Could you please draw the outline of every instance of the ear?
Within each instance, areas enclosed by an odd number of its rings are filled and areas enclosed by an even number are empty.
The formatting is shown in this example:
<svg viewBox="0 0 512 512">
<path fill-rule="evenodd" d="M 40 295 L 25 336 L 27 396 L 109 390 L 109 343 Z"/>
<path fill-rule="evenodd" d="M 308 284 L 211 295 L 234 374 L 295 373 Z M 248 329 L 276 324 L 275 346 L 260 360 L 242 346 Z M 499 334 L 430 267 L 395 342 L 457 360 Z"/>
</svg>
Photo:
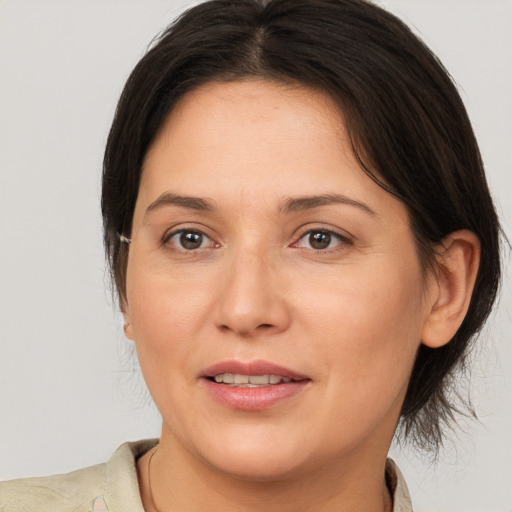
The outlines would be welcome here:
<svg viewBox="0 0 512 512">
<path fill-rule="evenodd" d="M 124 323 L 123 327 L 124 331 L 126 337 L 131 340 L 134 341 L 133 334 L 133 329 L 130 316 L 128 306 L 127 308 L 126 300 L 122 300 L 121 308 L 122 316 L 123 314 Z"/>
<path fill-rule="evenodd" d="M 432 348 L 438 348 L 448 343 L 456 333 L 466 315 L 470 302 L 480 263 L 480 242 L 474 233 L 468 230 L 461 230 L 452 233 L 445 238 L 438 248 L 436 275 L 432 277 L 430 287 L 433 292 L 429 294 L 430 308 L 422 333 L 422 344 Z"/>
</svg>

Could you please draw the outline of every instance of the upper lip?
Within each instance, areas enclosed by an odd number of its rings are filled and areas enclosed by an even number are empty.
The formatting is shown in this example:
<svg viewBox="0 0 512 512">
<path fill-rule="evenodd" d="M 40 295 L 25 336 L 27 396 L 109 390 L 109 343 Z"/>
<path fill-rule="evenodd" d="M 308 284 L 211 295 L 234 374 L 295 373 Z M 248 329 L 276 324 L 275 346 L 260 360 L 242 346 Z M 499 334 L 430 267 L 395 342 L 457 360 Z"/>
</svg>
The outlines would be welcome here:
<svg viewBox="0 0 512 512">
<path fill-rule="evenodd" d="M 272 375 L 279 376 L 295 380 L 299 380 L 310 379 L 305 375 L 280 365 L 265 361 L 259 360 L 248 362 L 244 362 L 236 360 L 228 360 L 214 364 L 203 371 L 200 377 L 215 377 L 213 376 L 227 373 L 245 375 Z"/>
</svg>

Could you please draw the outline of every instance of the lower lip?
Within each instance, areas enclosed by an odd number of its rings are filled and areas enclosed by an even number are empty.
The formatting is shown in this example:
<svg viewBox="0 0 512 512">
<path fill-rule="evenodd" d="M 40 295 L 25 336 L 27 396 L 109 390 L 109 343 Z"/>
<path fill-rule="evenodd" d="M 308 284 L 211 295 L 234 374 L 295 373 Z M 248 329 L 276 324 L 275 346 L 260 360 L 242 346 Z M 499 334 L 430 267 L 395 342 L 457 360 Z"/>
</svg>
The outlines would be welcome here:
<svg viewBox="0 0 512 512">
<path fill-rule="evenodd" d="M 212 396 L 220 403 L 234 409 L 250 411 L 256 411 L 270 408 L 299 394 L 307 387 L 310 381 L 308 380 L 258 387 L 239 387 L 215 383 L 208 379 L 204 379 L 207 389 Z"/>
</svg>

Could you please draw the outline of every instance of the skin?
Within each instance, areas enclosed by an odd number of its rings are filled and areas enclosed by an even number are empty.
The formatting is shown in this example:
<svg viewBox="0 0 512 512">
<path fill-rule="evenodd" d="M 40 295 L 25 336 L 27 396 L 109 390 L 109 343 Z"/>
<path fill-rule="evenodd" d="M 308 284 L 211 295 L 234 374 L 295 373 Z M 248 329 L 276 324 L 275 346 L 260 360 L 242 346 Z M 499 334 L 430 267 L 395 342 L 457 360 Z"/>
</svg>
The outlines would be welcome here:
<svg viewBox="0 0 512 512">
<path fill-rule="evenodd" d="M 437 276 L 426 276 L 419 261 L 405 206 L 362 172 L 350 148 L 342 116 L 327 96 L 309 89 L 253 80 L 238 82 L 207 84 L 183 97 L 165 122 L 146 156 L 134 217 L 129 252 L 124 310 L 127 337 L 134 339 L 145 380 L 163 419 L 160 447 L 151 460 L 151 499 L 148 481 L 150 452 L 139 460 L 141 492 L 145 510 L 173 510 L 274 510 L 278 511 L 391 510 L 391 504 L 384 480 L 385 460 L 399 417 L 415 355 L 421 342 L 437 347 L 447 342 L 464 317 L 478 265 L 478 242 L 469 232 L 460 232 L 444 242 Z M 239 411 L 217 403 L 206 390 L 200 375 L 209 365 L 227 360 L 275 362 L 309 377 L 308 386 L 297 395 L 263 411 Z M 206 199 L 216 207 L 210 212 L 184 205 L 154 203 L 167 193 Z M 344 195 L 346 201 L 286 210 L 289 199 L 329 194 Z M 167 236 L 182 229 L 204 232 L 202 248 L 191 252 L 180 245 L 180 236 Z M 326 250 L 311 246 L 311 232 L 333 232 Z"/>
</svg>

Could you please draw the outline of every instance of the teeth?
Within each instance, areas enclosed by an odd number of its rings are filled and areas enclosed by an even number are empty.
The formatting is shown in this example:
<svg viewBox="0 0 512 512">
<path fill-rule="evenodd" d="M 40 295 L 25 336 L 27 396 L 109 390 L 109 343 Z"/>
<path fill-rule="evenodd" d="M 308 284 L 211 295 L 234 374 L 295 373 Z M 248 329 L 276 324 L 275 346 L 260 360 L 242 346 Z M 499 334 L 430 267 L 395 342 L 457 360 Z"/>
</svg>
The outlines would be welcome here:
<svg viewBox="0 0 512 512">
<path fill-rule="evenodd" d="M 273 385 L 281 383 L 288 383 L 292 381 L 292 379 L 275 375 L 244 375 L 240 374 L 225 373 L 213 376 L 216 383 L 220 383 L 243 387 L 253 387 Z"/>
<path fill-rule="evenodd" d="M 234 383 L 234 375 L 232 374 L 227 373 L 225 374 L 224 375 L 222 381 L 223 382 L 227 384 L 231 384 Z"/>
<path fill-rule="evenodd" d="M 234 383 L 237 384 L 248 384 L 249 382 L 249 376 L 246 375 L 234 374 Z"/>
<path fill-rule="evenodd" d="M 249 383 L 252 384 L 262 385 L 265 384 L 269 384 L 269 380 L 270 376 L 268 375 L 263 375 L 259 376 L 249 376 Z"/>
</svg>

